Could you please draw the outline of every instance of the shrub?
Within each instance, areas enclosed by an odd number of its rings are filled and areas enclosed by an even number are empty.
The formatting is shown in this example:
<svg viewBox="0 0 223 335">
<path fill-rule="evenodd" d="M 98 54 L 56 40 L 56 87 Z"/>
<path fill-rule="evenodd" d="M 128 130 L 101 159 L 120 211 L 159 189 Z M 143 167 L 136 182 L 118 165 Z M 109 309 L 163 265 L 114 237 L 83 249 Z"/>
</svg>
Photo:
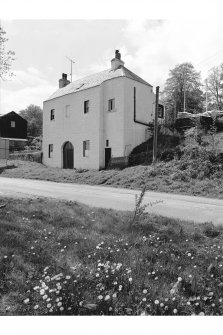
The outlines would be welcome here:
<svg viewBox="0 0 223 335">
<path fill-rule="evenodd" d="M 160 156 L 160 160 L 166 161 L 170 161 L 170 160 L 174 159 L 175 155 L 175 150 L 173 149 L 167 149 L 163 151 Z"/>
<path fill-rule="evenodd" d="M 223 162 L 222 164 L 223 159 L 222 155 L 215 153 L 208 149 L 201 146 L 196 145 L 194 146 L 186 146 L 181 148 L 182 154 L 180 159 L 177 164 L 177 166 L 181 171 L 185 171 L 190 178 L 197 179 L 209 178 L 216 173 L 223 170 Z"/>
<path fill-rule="evenodd" d="M 204 230 L 204 234 L 208 237 L 212 238 L 216 237 L 220 235 L 220 231 L 214 227 L 206 227 Z"/>
<path fill-rule="evenodd" d="M 129 156 L 129 164 L 130 166 L 144 163 L 152 164 L 153 154 L 153 138 L 150 138 L 150 139 L 146 141 L 135 147 L 132 151 Z M 158 138 L 157 140 L 158 144 L 157 153 L 157 157 L 162 160 L 162 155 L 166 161 L 173 159 L 175 154 L 175 151 L 180 142 L 180 138 L 177 136 L 173 136 L 161 134 L 158 134 Z"/>
</svg>

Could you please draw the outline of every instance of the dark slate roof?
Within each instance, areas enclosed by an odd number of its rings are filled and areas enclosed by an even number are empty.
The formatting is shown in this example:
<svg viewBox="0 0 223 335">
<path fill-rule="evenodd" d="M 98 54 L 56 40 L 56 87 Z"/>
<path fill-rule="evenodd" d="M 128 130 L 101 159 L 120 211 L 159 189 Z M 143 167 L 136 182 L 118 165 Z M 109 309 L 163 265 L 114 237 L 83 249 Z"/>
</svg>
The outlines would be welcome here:
<svg viewBox="0 0 223 335">
<path fill-rule="evenodd" d="M 92 87 L 98 86 L 103 82 L 112 79 L 120 77 L 126 77 L 142 83 L 151 87 L 153 86 L 151 85 L 141 78 L 123 66 L 119 66 L 116 70 L 111 70 L 111 69 L 100 72 L 77 80 L 69 84 L 63 88 L 58 89 L 58 90 L 51 95 L 46 101 L 49 100 L 68 94 L 78 92 L 82 90 L 88 89 Z"/>
<path fill-rule="evenodd" d="M 5 117 L 8 118 L 10 116 L 16 116 L 18 118 L 22 119 L 27 122 L 27 120 L 26 120 L 22 117 L 21 116 L 21 115 L 13 111 L 10 112 L 5 114 L 0 114 L 0 119 L 4 119 Z"/>
</svg>

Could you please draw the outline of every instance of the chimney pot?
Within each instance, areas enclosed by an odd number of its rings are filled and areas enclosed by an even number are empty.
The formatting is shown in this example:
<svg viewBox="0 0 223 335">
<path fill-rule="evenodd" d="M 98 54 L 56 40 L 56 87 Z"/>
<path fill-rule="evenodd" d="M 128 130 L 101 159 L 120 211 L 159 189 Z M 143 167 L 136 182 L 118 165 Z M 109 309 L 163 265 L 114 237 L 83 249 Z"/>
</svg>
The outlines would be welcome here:
<svg viewBox="0 0 223 335">
<path fill-rule="evenodd" d="M 115 58 L 120 60 L 121 59 L 121 55 L 119 51 L 120 50 L 115 50 Z"/>
<path fill-rule="evenodd" d="M 114 57 L 111 61 L 111 69 L 114 70 L 118 69 L 120 66 L 124 66 L 124 62 L 121 59 L 121 55 L 119 51 L 120 50 L 115 50 L 115 59 Z"/>
<path fill-rule="evenodd" d="M 63 73 L 62 72 L 62 77 L 63 78 L 59 79 L 59 88 L 62 88 L 68 85 L 69 83 L 70 85 L 70 81 L 68 80 L 67 79 L 67 74 Z"/>
</svg>

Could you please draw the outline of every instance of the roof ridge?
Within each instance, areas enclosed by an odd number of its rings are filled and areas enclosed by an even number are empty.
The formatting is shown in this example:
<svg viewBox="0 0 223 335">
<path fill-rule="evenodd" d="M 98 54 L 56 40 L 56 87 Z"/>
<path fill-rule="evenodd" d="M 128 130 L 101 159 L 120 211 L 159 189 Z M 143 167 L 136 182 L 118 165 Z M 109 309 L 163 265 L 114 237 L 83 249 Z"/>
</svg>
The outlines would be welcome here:
<svg viewBox="0 0 223 335">
<path fill-rule="evenodd" d="M 137 75 L 133 72 L 124 66 L 122 67 L 130 73 L 130 74 L 141 82 L 142 82 L 152 87 L 153 87 L 153 86 L 139 76 Z"/>
<path fill-rule="evenodd" d="M 105 82 L 105 81 L 121 77 L 126 77 L 140 82 L 146 85 L 152 86 L 147 82 L 122 65 L 120 65 L 117 69 L 113 70 L 111 68 L 80 78 L 74 81 L 62 88 L 57 89 L 53 94 L 51 94 L 49 98 L 45 100 L 45 101 L 49 100 L 69 94 L 78 92 L 87 89 L 101 85 L 101 83 Z"/>
<path fill-rule="evenodd" d="M 104 73 L 105 72 L 109 70 L 104 70 L 99 72 L 93 73 L 91 74 L 80 78 L 75 80 L 76 81 L 73 81 L 66 86 L 64 87 L 68 87 L 67 86 L 76 82 L 81 81 L 94 76 L 100 74 Z"/>
</svg>

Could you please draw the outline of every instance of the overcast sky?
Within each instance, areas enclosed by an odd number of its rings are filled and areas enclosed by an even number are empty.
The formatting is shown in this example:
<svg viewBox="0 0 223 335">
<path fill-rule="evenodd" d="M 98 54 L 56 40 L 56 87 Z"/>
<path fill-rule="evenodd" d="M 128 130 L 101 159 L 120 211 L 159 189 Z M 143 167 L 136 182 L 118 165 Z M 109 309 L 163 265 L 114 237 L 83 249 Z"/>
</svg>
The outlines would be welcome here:
<svg viewBox="0 0 223 335">
<path fill-rule="evenodd" d="M 140 76 L 154 86 L 159 85 L 162 89 L 169 72 L 176 65 L 184 61 L 192 62 L 196 70 L 201 71 L 202 79 L 206 77 L 208 69 L 223 62 L 223 20 L 187 20 L 182 20 L 43 20 L 2 20 L 1 22 L 7 34 L 8 39 L 7 48 L 16 52 L 16 60 L 13 64 L 14 77 L 1 83 L 1 91 L 0 114 L 13 110 L 17 112 L 31 104 L 42 106 L 43 101 L 57 89 L 62 72 L 70 74 L 70 64 L 66 57 L 74 58 L 73 73 L 73 80 L 77 79 L 90 74 L 110 68 L 110 61 L 114 56 L 115 49 L 119 49 L 126 67 Z"/>
</svg>

